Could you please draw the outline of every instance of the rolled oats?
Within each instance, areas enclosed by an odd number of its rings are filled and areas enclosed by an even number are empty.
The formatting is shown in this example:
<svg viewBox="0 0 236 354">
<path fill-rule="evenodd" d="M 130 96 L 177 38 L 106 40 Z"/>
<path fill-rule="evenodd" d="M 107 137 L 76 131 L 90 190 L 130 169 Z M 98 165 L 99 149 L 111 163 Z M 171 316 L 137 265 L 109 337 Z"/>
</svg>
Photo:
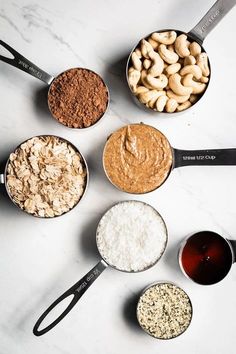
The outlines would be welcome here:
<svg viewBox="0 0 236 354">
<path fill-rule="evenodd" d="M 15 152 L 10 155 L 9 162 L 7 168 L 7 185 L 8 191 L 13 200 L 20 208 L 33 215 L 47 218 L 60 215 L 72 209 L 78 202 L 83 194 L 86 184 L 86 168 L 78 151 L 71 145 L 63 139 L 55 136 L 38 136 L 30 139 L 21 145 Z"/>
</svg>

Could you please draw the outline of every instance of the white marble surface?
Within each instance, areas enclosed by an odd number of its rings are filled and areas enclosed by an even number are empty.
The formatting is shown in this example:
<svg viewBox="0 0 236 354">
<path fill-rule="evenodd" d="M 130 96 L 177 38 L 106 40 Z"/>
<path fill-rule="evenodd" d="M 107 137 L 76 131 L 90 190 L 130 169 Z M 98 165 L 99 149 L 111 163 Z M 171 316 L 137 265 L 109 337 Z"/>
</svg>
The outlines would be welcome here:
<svg viewBox="0 0 236 354">
<path fill-rule="evenodd" d="M 10 152 L 22 141 L 34 135 L 47 133 L 59 135 L 72 141 L 87 158 L 91 175 L 88 193 L 82 202 L 70 213 L 54 220 L 40 220 L 24 214 L 11 203 L 1 187 L 0 195 L 0 354 L 48 353 L 55 354 L 81 353 L 86 354 L 151 353 L 234 354 L 236 345 L 235 327 L 236 307 L 236 265 L 226 279 L 214 286 L 202 287 L 192 283 L 182 275 L 177 263 L 177 249 L 181 239 L 196 231 L 207 229 L 218 232 L 227 237 L 236 238 L 236 167 L 191 167 L 174 170 L 167 182 L 158 190 L 147 195 L 137 197 L 120 192 L 113 187 L 104 176 L 101 161 L 102 150 L 107 135 L 125 123 L 143 121 L 153 125 L 165 133 L 174 147 L 188 149 L 236 147 L 235 80 L 236 76 L 234 35 L 235 31 L 236 7 L 229 13 L 204 42 L 211 60 L 212 70 L 212 83 L 202 102 L 189 112 L 174 118 L 154 117 L 135 106 L 127 89 L 124 74 L 125 59 L 134 44 L 144 35 L 154 30 L 171 27 L 188 30 L 193 27 L 214 1 L 210 0 L 164 0 L 131 0 L 127 1 L 103 0 L 50 0 L 35 1 L 31 0 L 0 0 L 0 18 L 1 38 L 43 69 L 54 75 L 70 67 L 83 66 L 93 69 L 102 75 L 110 88 L 111 98 L 110 109 L 102 123 L 88 131 L 73 131 L 58 124 L 50 117 L 42 91 L 45 85 L 36 79 L 0 61 L 0 157 L 2 165 Z M 98 220 L 106 209 L 118 201 L 134 198 L 149 202 L 163 215 L 169 229 L 169 243 L 165 255 L 153 269 L 139 274 L 126 274 L 108 269 L 89 290 L 70 314 L 54 330 L 39 338 L 33 336 L 32 329 L 36 320 L 49 304 L 90 269 L 99 259 L 95 244 L 95 231 Z M 188 292 L 193 302 L 194 314 L 192 324 L 185 334 L 172 341 L 157 341 L 140 330 L 135 321 L 135 301 L 140 290 L 154 281 L 163 279 L 176 282 Z"/>
</svg>

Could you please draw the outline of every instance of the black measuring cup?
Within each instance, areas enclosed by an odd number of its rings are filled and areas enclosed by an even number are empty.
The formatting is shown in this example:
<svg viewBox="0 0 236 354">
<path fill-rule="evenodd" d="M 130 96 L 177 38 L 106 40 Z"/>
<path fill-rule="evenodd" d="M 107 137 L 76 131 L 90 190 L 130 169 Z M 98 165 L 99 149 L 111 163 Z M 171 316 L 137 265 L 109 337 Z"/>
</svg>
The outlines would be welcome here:
<svg viewBox="0 0 236 354">
<path fill-rule="evenodd" d="M 103 271 L 109 267 L 122 272 L 131 273 L 138 273 L 149 269 L 155 265 L 159 261 L 163 254 L 167 246 L 168 234 L 165 222 L 161 216 L 153 207 L 146 203 L 139 201 L 130 200 L 126 201 L 123 201 L 116 204 L 107 211 L 102 217 L 99 222 L 96 232 L 96 242 L 98 251 L 100 255 L 101 259 L 90 271 L 70 288 L 49 306 L 47 310 L 42 314 L 36 323 L 33 329 L 33 333 L 37 336 L 41 336 L 49 331 L 54 327 L 69 313 L 79 300 L 82 296 L 99 276 L 100 276 Z M 104 254 L 104 252 L 99 245 L 98 236 L 99 238 L 99 228 L 102 223 L 104 218 L 108 212 L 112 209 L 116 208 L 117 205 L 123 204 L 130 205 L 130 203 L 133 203 L 141 205 L 145 205 L 151 208 L 154 212 L 160 219 L 164 231 L 165 243 L 164 241 L 162 252 L 155 257 L 155 261 L 142 267 L 142 269 L 136 270 L 124 270 L 117 266 L 117 264 L 109 262 L 109 261 Z M 40 329 L 42 323 L 49 313 L 55 309 L 59 304 L 70 296 L 73 296 L 71 301 L 64 311 L 53 321 L 48 325 L 42 329 Z M 114 249 L 117 247 L 114 243 Z M 136 257 L 141 257 L 141 254 Z"/>
<path fill-rule="evenodd" d="M 4 47 L 8 51 L 12 54 L 13 58 L 10 58 L 0 54 L 0 60 L 25 72 L 31 75 L 40 80 L 49 86 L 47 98 L 48 103 L 48 107 L 51 114 L 56 121 L 65 126 L 63 123 L 61 123 L 53 113 L 49 103 L 50 91 L 54 80 L 58 78 L 64 73 L 71 70 L 71 69 L 66 70 L 55 77 L 54 77 L 41 69 L 33 63 L 27 59 L 6 43 L 0 39 L 0 46 Z M 92 127 L 102 120 L 108 108 L 109 102 L 109 91 L 107 86 L 101 76 L 89 69 L 85 68 L 75 68 L 78 69 L 82 69 L 92 73 L 96 75 L 102 81 L 107 92 L 107 101 L 106 108 L 102 115 L 98 119 L 95 123 L 90 126 L 81 128 L 71 127 L 69 128 L 76 129 L 87 129 Z"/>
<path fill-rule="evenodd" d="M 190 166 L 220 166 L 218 165 L 227 166 L 236 166 L 236 148 L 218 149 L 194 150 L 185 150 L 173 148 L 164 134 L 154 127 L 143 123 L 135 123 L 123 127 L 119 129 L 113 133 L 109 136 L 103 150 L 103 165 L 104 171 L 109 181 L 117 188 L 125 192 L 133 194 L 144 194 L 152 191 L 158 188 L 166 181 L 170 174 L 173 169 L 181 167 Z M 121 188 L 113 182 L 111 177 L 106 170 L 104 162 L 104 157 L 106 152 L 106 148 L 109 144 L 109 140 L 112 136 L 114 134 L 125 128 L 131 127 L 131 131 L 133 126 L 137 126 L 137 125 L 141 126 L 144 131 L 146 126 L 146 128 L 152 128 L 153 130 L 158 132 L 165 141 L 166 145 L 168 148 L 166 155 L 172 157 L 172 163 L 169 169 L 163 178 L 162 183 L 154 188 L 150 189 L 145 192 L 132 192 L 132 193 Z M 145 151 L 140 151 L 144 157 L 149 153 Z M 151 138 L 147 134 L 146 139 Z M 119 148 L 115 153 L 119 154 Z M 132 181 L 133 183 L 135 180 L 135 175 Z M 127 167 L 126 174 L 128 174 L 128 167 Z M 119 169 L 117 169 L 117 173 L 119 173 Z M 162 156 L 162 153 L 158 154 Z"/>
<path fill-rule="evenodd" d="M 203 42 L 207 36 L 221 20 L 232 8 L 236 4 L 236 0 L 217 0 L 209 10 L 202 18 L 189 32 L 185 32 L 180 30 L 172 29 L 163 29 L 152 32 L 142 39 L 147 39 L 155 32 L 159 33 L 164 32 L 169 32 L 173 31 L 177 33 L 177 36 L 183 34 L 187 36 L 187 40 L 190 42 L 196 41 L 201 47 L 202 53 L 206 53 L 206 52 L 203 46 Z M 128 58 L 126 68 L 126 77 L 129 89 L 135 101 L 135 103 L 143 109 L 150 112 L 150 111 L 161 114 L 159 112 L 155 112 L 152 108 L 148 107 L 139 100 L 133 91 L 130 85 L 128 77 L 129 71 L 130 66 L 131 68 L 131 57 L 133 52 L 138 48 L 140 41 L 134 46 Z M 183 111 L 186 111 L 197 103 L 203 97 L 206 92 L 210 82 L 211 74 L 211 67 L 209 57 L 208 60 L 208 64 L 210 73 L 209 76 L 209 81 L 207 82 L 205 91 L 198 97 L 201 97 L 188 108 Z M 183 112 L 168 112 L 162 111 L 163 114 L 175 115 L 179 114 Z"/>
</svg>

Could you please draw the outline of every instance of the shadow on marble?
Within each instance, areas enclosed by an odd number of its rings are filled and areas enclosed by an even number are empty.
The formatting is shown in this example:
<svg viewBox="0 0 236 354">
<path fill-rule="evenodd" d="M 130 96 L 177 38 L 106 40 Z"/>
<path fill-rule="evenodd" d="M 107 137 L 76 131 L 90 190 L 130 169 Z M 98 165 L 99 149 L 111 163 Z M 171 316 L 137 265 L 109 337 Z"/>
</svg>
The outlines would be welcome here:
<svg viewBox="0 0 236 354">
<path fill-rule="evenodd" d="M 137 107 L 137 106 L 132 98 L 126 79 L 126 68 L 127 60 L 129 53 L 125 53 L 127 54 L 123 54 L 120 58 L 117 58 L 109 63 L 106 70 L 103 75 L 105 81 L 108 86 L 110 93 L 111 110 L 113 110 L 112 104 L 116 104 L 117 102 L 117 97 L 118 97 L 130 104 L 130 103 Z"/>
<path fill-rule="evenodd" d="M 35 90 L 34 97 L 34 107 L 37 114 L 40 114 L 40 117 L 42 117 L 48 120 L 52 119 L 51 114 L 48 107 L 48 102 L 47 98 L 48 96 L 48 92 L 49 86 L 45 85 L 43 86 L 39 86 L 39 88 Z"/>
<path fill-rule="evenodd" d="M 75 263 L 72 261 L 65 266 L 53 275 L 53 280 L 49 279 L 44 285 L 44 290 L 43 292 L 38 288 L 31 289 L 28 299 L 27 297 L 15 308 L 11 312 L 7 321 L 12 324 L 12 328 L 13 328 L 20 332 L 25 331 L 32 335 L 33 327 L 38 319 L 47 308 L 61 295 L 71 286 L 74 284 L 72 283 L 66 286 L 61 285 L 65 280 L 66 274 L 70 272 L 72 267 L 72 262 Z"/>
<path fill-rule="evenodd" d="M 96 229 L 102 215 L 103 214 L 99 215 L 98 215 L 91 217 L 87 224 L 81 232 L 81 234 L 79 240 L 79 250 L 87 257 L 95 260 L 93 261 L 96 261 L 99 256 L 99 253 L 96 244 Z"/>
<path fill-rule="evenodd" d="M 136 293 L 138 294 L 133 294 L 128 298 L 127 298 L 125 302 L 122 310 L 122 314 L 124 319 L 130 327 L 137 330 L 141 328 L 140 327 L 137 320 L 136 311 L 137 304 L 140 296 L 141 291 L 139 292 Z"/>
<path fill-rule="evenodd" d="M 90 179 L 89 184 L 91 184 L 90 188 L 92 191 L 92 184 L 96 185 L 96 191 L 100 191 L 99 196 L 103 202 L 103 200 L 113 205 L 114 203 L 114 198 L 117 192 L 118 197 L 120 195 L 120 191 L 113 186 L 106 176 L 103 167 L 103 150 L 106 142 L 107 136 L 99 142 L 93 142 L 93 147 L 91 151 L 87 154 L 86 159 L 89 169 Z M 102 212 L 101 215 L 102 217 Z"/>
<path fill-rule="evenodd" d="M 181 274 L 181 273 L 178 261 L 178 253 L 180 245 L 180 243 L 179 242 L 169 246 L 168 244 L 163 260 L 165 263 L 167 267 L 171 268 L 171 271 L 176 273 Z"/>
<path fill-rule="evenodd" d="M 12 215 L 15 211 L 15 214 L 18 214 L 20 211 L 12 202 L 8 195 L 4 184 L 0 184 L 0 205 L 1 215 L 2 217 L 6 216 L 6 217 L 11 213 Z M 8 156 L 3 156 L 1 161 L 0 162 L 0 173 L 3 173 L 5 170 L 6 163 L 8 158 Z"/>
</svg>

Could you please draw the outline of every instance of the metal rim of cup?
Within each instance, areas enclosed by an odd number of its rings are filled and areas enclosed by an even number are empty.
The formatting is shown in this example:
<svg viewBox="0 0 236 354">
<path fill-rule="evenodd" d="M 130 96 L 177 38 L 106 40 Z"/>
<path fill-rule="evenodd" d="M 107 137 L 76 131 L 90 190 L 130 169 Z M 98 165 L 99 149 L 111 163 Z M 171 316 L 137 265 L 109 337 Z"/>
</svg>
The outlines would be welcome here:
<svg viewBox="0 0 236 354">
<path fill-rule="evenodd" d="M 96 230 L 96 246 L 98 250 L 99 254 L 104 262 L 109 266 L 114 269 L 125 273 L 140 273 L 145 271 L 155 266 L 162 257 L 167 247 L 168 241 L 168 233 L 167 226 L 162 216 L 154 207 L 147 203 L 142 201 L 136 200 L 126 200 L 116 203 L 107 209 L 100 219 Z M 98 237 L 98 231 L 100 223 L 108 211 L 117 205 L 125 203 L 129 203 L 132 202 L 139 203 L 145 205 L 146 205 L 152 208 L 152 209 L 161 219 L 163 223 L 165 230 L 166 239 L 165 242 L 163 249 L 160 255 L 155 261 L 155 262 L 141 270 L 135 271 L 129 271 L 120 269 L 109 263 L 103 256 L 100 252 L 97 239 Z"/>
<path fill-rule="evenodd" d="M 185 246 L 188 240 L 197 233 L 192 234 L 183 239 L 180 245 L 178 253 L 178 260 L 179 266 L 184 276 L 193 282 L 199 285 L 205 286 L 209 286 L 214 285 L 220 282 L 227 276 L 229 272 L 232 267 L 234 256 L 233 250 L 231 245 L 226 238 L 225 238 L 221 235 L 213 231 L 205 230 L 199 232 L 209 232 L 216 235 L 220 237 L 226 242 L 230 249 L 232 257 L 232 262 L 230 267 L 224 277 L 216 282 L 208 284 L 203 284 L 198 282 L 189 276 L 186 272 L 182 264 L 182 260 L 181 262 L 182 257 L 182 253 Z"/>
<path fill-rule="evenodd" d="M 83 193 L 80 198 L 77 202 L 72 208 L 65 212 L 59 215 L 56 215 L 52 217 L 44 217 L 37 215 L 32 214 L 23 209 L 14 201 L 13 197 L 12 197 L 7 185 L 7 177 L 8 173 L 7 170 L 10 159 L 10 157 L 11 153 L 8 158 L 5 166 L 4 175 L 4 183 L 5 189 L 10 199 L 17 208 L 28 215 L 38 218 L 43 219 L 52 219 L 63 216 L 73 210 L 81 201 L 84 197 L 87 191 L 89 182 L 89 171 L 88 166 L 86 160 L 83 155 L 75 145 L 68 140 L 59 136 L 50 134 L 44 134 L 35 136 L 32 137 L 27 139 L 21 143 L 15 148 L 13 152 L 15 152 L 21 145 L 34 138 L 47 137 L 51 137 L 60 138 L 58 139 L 65 142 L 69 145 L 72 146 L 75 151 L 79 154 L 82 160 L 82 164 L 83 164 L 86 171 L 86 181 Z"/>
<path fill-rule="evenodd" d="M 138 323 L 141 329 L 146 333 L 153 338 L 166 341 L 167 340 L 171 340 L 177 338 L 187 331 L 192 321 L 193 315 L 193 307 L 192 302 L 189 296 L 186 292 L 186 291 L 181 288 L 180 286 L 173 282 L 169 281 L 156 281 L 145 287 L 141 292 L 139 296 L 139 297 L 136 308 L 136 315 Z M 153 335 L 144 328 L 143 327 L 140 322 L 139 320 L 138 311 L 139 301 L 140 303 L 141 298 L 147 290 L 157 285 L 161 285 L 162 284 L 170 284 L 175 286 L 180 289 L 185 293 L 188 298 L 191 309 L 191 317 L 188 325 L 184 330 L 184 331 L 180 333 L 176 336 L 168 338 L 165 338 L 157 337 Z"/>
<path fill-rule="evenodd" d="M 105 82 L 103 78 L 97 73 L 94 71 L 93 70 L 81 67 L 77 67 L 75 68 L 71 68 L 64 71 L 58 74 L 52 81 L 49 86 L 47 97 L 47 99 L 48 107 L 52 117 L 61 125 L 69 129 L 79 130 L 82 131 L 90 129 L 99 124 L 104 118 L 109 108 L 110 100 L 110 95 L 108 87 Z M 52 113 L 51 108 L 49 102 L 49 97 L 51 88 L 53 83 L 58 77 L 67 72 L 75 69 L 85 70 L 94 74 L 100 78 L 106 89 L 107 95 L 107 99 L 106 108 L 104 112 L 98 120 L 93 124 L 87 127 L 78 128 L 74 127 L 70 127 L 67 125 L 66 125 L 59 121 L 57 117 Z"/>
<path fill-rule="evenodd" d="M 152 112 L 155 114 L 174 115 L 180 115 L 187 112 L 195 106 L 203 97 L 208 89 L 211 79 L 211 66 L 210 61 L 208 56 L 208 63 L 210 72 L 209 79 L 208 83 L 206 84 L 206 88 L 203 93 L 199 95 L 199 99 L 188 108 L 182 111 L 178 112 L 177 111 L 173 112 L 164 112 L 166 111 L 161 112 L 155 111 L 155 110 L 151 108 L 146 106 L 144 103 L 140 102 L 140 101 L 132 90 L 129 83 L 128 76 L 128 71 L 130 67 L 131 57 L 132 54 L 139 45 L 142 39 L 143 39 L 147 40 L 152 34 L 152 33 L 156 32 L 160 33 L 168 31 L 174 31 L 178 34 L 176 35 L 184 34 L 193 41 L 197 42 L 201 47 L 204 52 L 207 53 L 204 48 L 203 46 L 197 38 L 191 36 L 190 34 L 183 31 L 172 29 L 164 29 L 156 31 L 150 33 L 146 36 L 140 39 L 138 43 L 134 46 L 129 55 L 127 60 L 126 69 L 126 79 L 129 89 L 130 92 L 136 104 L 147 112 Z"/>
<path fill-rule="evenodd" d="M 126 193 L 136 195 L 142 195 L 151 193 L 158 189 L 166 182 L 170 175 L 172 170 L 174 169 L 175 163 L 174 154 L 174 150 L 164 133 L 163 133 L 158 129 L 153 126 L 152 125 L 141 122 L 139 123 L 134 123 L 123 126 L 120 128 L 116 130 L 108 136 L 105 144 L 103 150 L 102 161 L 103 165 L 103 169 L 106 176 L 110 183 L 119 190 Z M 154 129 L 163 135 L 168 143 L 171 151 L 172 157 L 172 164 L 166 177 L 162 183 L 158 186 L 151 190 L 146 192 L 135 192 L 137 193 L 127 191 L 123 189 L 122 189 L 113 182 L 110 178 L 106 170 L 104 162 L 105 150 L 109 140 L 111 136 L 119 130 L 125 127 L 129 126 L 133 126 L 134 125 L 142 125 L 150 127 Z"/>
</svg>

